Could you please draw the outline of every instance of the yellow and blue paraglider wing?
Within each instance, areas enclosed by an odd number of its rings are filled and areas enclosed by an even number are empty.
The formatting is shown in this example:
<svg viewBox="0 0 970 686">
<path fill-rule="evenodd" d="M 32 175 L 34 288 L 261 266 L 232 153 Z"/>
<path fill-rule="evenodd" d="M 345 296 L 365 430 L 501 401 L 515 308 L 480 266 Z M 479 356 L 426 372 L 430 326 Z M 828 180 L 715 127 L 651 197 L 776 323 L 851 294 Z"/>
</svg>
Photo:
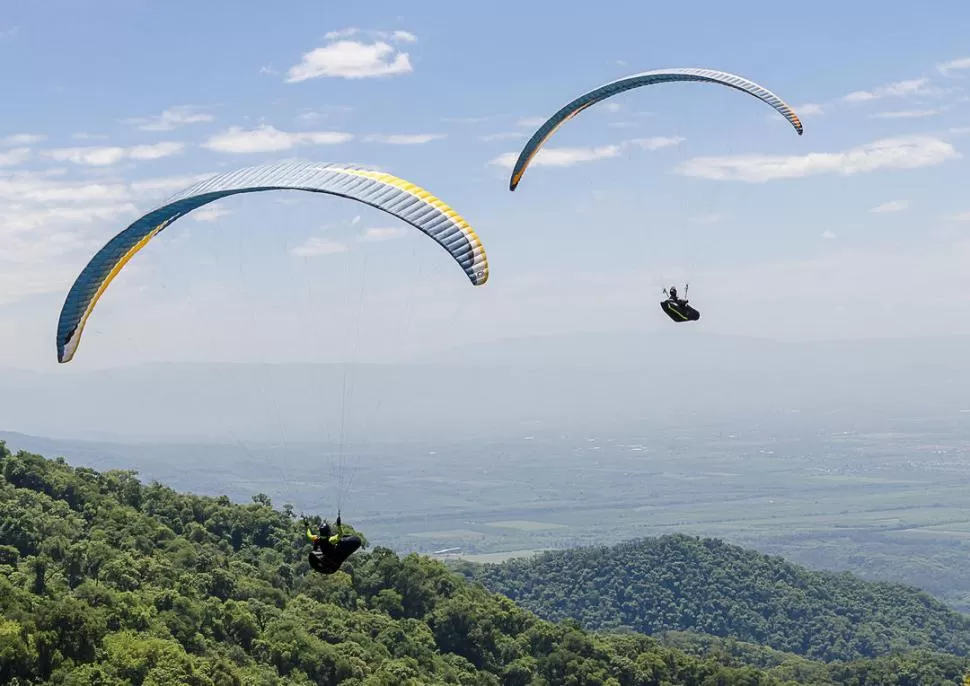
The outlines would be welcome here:
<svg viewBox="0 0 970 686">
<path fill-rule="evenodd" d="M 73 358 L 86 322 L 103 293 L 127 262 L 153 238 L 180 217 L 206 204 L 235 194 L 279 190 L 295 190 L 329 194 L 359 201 L 397 217 L 423 232 L 444 248 L 461 267 L 474 286 L 487 283 L 489 272 L 484 247 L 475 232 L 457 212 L 423 188 L 387 173 L 352 165 L 289 161 L 280 163 L 239 169 L 204 180 L 177 194 L 160 207 L 142 216 L 101 248 L 85 267 L 72 286 L 62 307 L 57 328 L 58 362 L 65 363 Z"/>
<path fill-rule="evenodd" d="M 799 135 L 803 135 L 803 125 L 794 110 L 771 91 L 742 77 L 714 70 L 694 68 L 676 68 L 644 72 L 619 79 L 585 93 L 563 107 L 540 126 L 522 150 L 513 169 L 509 189 L 514 192 L 528 166 L 544 144 L 561 126 L 587 108 L 619 93 L 639 87 L 670 82 L 702 82 L 720 84 L 752 95 L 775 109 L 793 126 Z"/>
</svg>

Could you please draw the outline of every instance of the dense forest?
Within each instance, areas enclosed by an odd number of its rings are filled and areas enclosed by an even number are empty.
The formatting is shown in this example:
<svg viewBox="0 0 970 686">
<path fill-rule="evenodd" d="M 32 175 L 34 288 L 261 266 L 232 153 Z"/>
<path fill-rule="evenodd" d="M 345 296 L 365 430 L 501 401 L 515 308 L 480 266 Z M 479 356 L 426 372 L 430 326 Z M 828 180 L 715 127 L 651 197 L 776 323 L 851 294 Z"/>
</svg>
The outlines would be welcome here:
<svg viewBox="0 0 970 686">
<path fill-rule="evenodd" d="M 824 663 L 756 644 L 687 632 L 667 632 L 656 637 L 663 644 L 699 657 L 712 658 L 723 664 L 755 666 L 786 682 L 819 684 L 828 683 L 847 684 L 855 686 L 869 685 L 961 683 L 958 676 L 968 664 L 968 659 L 943 653 L 927 651 L 915 651 L 856 661 Z M 966 678 L 963 686 L 970 686 L 970 678 Z"/>
<path fill-rule="evenodd" d="M 970 650 L 970 619 L 917 589 L 897 584 L 863 581 L 847 573 L 815 572 L 774 557 L 711 539 L 704 539 L 678 534 L 606 547 L 592 547 L 545 553 L 532 559 L 511 560 L 500 565 L 460 565 L 463 572 L 544 618 L 557 621 L 572 617 L 588 629 L 611 630 L 626 628 L 651 635 L 675 629 L 737 639 L 824 661 L 851 660 L 917 649 L 966 656 Z"/>
<path fill-rule="evenodd" d="M 265 496 L 257 495 L 250 504 L 233 504 L 229 499 L 180 494 L 160 484 L 142 485 L 130 471 L 99 472 L 21 452 L 14 455 L 0 444 L 0 683 L 18 686 L 43 683 L 68 686 L 174 685 L 205 686 L 270 686 L 278 684 L 341 684 L 367 686 L 471 685 L 598 686 L 845 684 L 958 685 L 969 664 L 961 657 L 913 653 L 869 662 L 824 664 L 799 657 L 779 655 L 758 646 L 716 645 L 696 637 L 658 639 L 635 633 L 589 633 L 574 621 L 548 622 L 438 563 L 415 554 L 401 558 L 385 547 L 355 554 L 338 574 L 328 577 L 309 571 L 301 522 L 288 505 L 277 511 Z"/>
</svg>

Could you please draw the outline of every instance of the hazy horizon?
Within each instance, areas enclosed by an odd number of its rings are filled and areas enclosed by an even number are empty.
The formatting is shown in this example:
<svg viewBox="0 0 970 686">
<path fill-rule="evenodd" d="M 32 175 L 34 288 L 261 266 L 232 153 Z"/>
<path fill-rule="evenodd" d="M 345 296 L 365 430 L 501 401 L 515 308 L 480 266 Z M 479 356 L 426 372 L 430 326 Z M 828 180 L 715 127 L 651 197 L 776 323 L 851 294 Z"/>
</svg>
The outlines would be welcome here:
<svg viewBox="0 0 970 686">
<path fill-rule="evenodd" d="M 667 426 L 588 434 L 577 427 L 565 434 L 467 439 L 428 438 L 423 440 L 316 443 L 289 441 L 275 443 L 107 442 L 48 439 L 0 431 L 9 448 L 65 458 L 73 466 L 137 471 L 143 483 L 157 481 L 176 490 L 248 502 L 259 492 L 270 496 L 277 509 L 289 503 L 297 512 L 331 517 L 341 507 L 346 520 L 363 530 L 372 542 L 401 552 L 450 550 L 473 559 L 499 559 L 540 549 L 616 543 L 634 538 L 677 532 L 720 538 L 819 569 L 849 570 L 870 579 L 899 581 L 923 588 L 963 610 L 970 609 L 970 575 L 962 571 L 970 542 L 970 518 L 965 509 L 970 433 L 967 414 L 950 412 L 921 418 L 860 417 L 846 413 L 818 415 L 783 413 L 701 426 Z"/>
<path fill-rule="evenodd" d="M 970 407 L 970 374 L 963 365 L 967 341 L 963 338 L 793 343 L 677 332 L 662 335 L 608 334 L 525 338 L 493 345 L 471 346 L 405 364 L 299 364 L 194 363 L 144 364 L 85 372 L 73 370 L 44 373 L 0 368 L 0 429 L 53 437 L 173 440 L 338 441 L 343 420 L 345 440 L 475 439 L 493 436 L 554 435 L 570 429 L 592 432 L 757 419 L 792 412 L 809 415 L 840 414 L 846 419 L 961 412 Z"/>
</svg>

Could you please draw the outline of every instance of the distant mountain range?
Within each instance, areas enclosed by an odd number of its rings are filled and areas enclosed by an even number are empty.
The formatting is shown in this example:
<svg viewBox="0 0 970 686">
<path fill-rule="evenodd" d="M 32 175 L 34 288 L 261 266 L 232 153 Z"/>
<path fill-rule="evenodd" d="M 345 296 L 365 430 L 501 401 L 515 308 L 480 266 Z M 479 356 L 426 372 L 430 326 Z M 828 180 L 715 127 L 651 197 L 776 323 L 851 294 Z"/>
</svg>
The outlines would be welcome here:
<svg viewBox="0 0 970 686">
<path fill-rule="evenodd" d="M 851 422 L 869 417 L 951 414 L 970 409 L 968 338 L 791 343 L 707 335 L 696 329 L 658 334 L 569 335 L 502 341 L 433 355 L 412 364 L 344 366 L 340 364 L 235 364 L 201 363 L 158 364 L 85 372 L 80 363 L 45 374 L 0 368 L 0 428 L 53 437 L 164 440 L 339 440 L 342 419 L 345 440 L 419 440 L 425 438 L 452 440 L 589 430 L 598 432 L 697 422 L 744 421 L 770 422 L 795 412 Z"/>
</svg>

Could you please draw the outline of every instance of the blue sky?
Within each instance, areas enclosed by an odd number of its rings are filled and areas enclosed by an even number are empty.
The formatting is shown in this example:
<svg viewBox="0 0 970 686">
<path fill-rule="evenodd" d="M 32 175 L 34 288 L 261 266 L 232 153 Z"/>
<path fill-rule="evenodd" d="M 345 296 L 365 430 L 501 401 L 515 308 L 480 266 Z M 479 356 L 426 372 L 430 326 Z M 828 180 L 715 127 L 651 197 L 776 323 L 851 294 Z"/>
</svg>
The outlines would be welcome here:
<svg viewBox="0 0 970 686">
<path fill-rule="evenodd" d="M 655 305 L 662 285 L 690 278 L 692 301 L 705 313 L 697 332 L 794 339 L 970 333 L 970 253 L 966 147 L 970 139 L 970 7 L 959 1 L 936 3 L 933 13 L 906 3 L 749 3 L 744 10 L 710 2 L 677 3 L 609 2 L 570 12 L 560 3 L 367 3 L 155 2 L 8 3 L 0 13 L 0 58 L 5 66 L 0 157 L 0 350 L 5 364 L 52 369 L 57 312 L 73 279 L 97 248 L 143 212 L 198 178 L 231 168 L 292 157 L 374 165 L 426 187 L 465 215 L 484 241 L 493 271 L 490 284 L 476 290 L 434 244 L 392 218 L 345 200 L 264 194 L 222 202 L 179 221 L 132 261 L 98 305 L 73 365 L 84 368 L 146 360 L 391 360 L 500 338 L 579 331 L 659 330 L 671 326 Z M 635 71 L 687 65 L 738 73 L 773 90 L 799 112 L 806 128 L 802 138 L 764 104 L 725 88 L 688 84 L 639 88 L 585 112 L 556 133 L 514 194 L 508 191 L 508 163 L 542 119 L 585 90 Z"/>
</svg>

